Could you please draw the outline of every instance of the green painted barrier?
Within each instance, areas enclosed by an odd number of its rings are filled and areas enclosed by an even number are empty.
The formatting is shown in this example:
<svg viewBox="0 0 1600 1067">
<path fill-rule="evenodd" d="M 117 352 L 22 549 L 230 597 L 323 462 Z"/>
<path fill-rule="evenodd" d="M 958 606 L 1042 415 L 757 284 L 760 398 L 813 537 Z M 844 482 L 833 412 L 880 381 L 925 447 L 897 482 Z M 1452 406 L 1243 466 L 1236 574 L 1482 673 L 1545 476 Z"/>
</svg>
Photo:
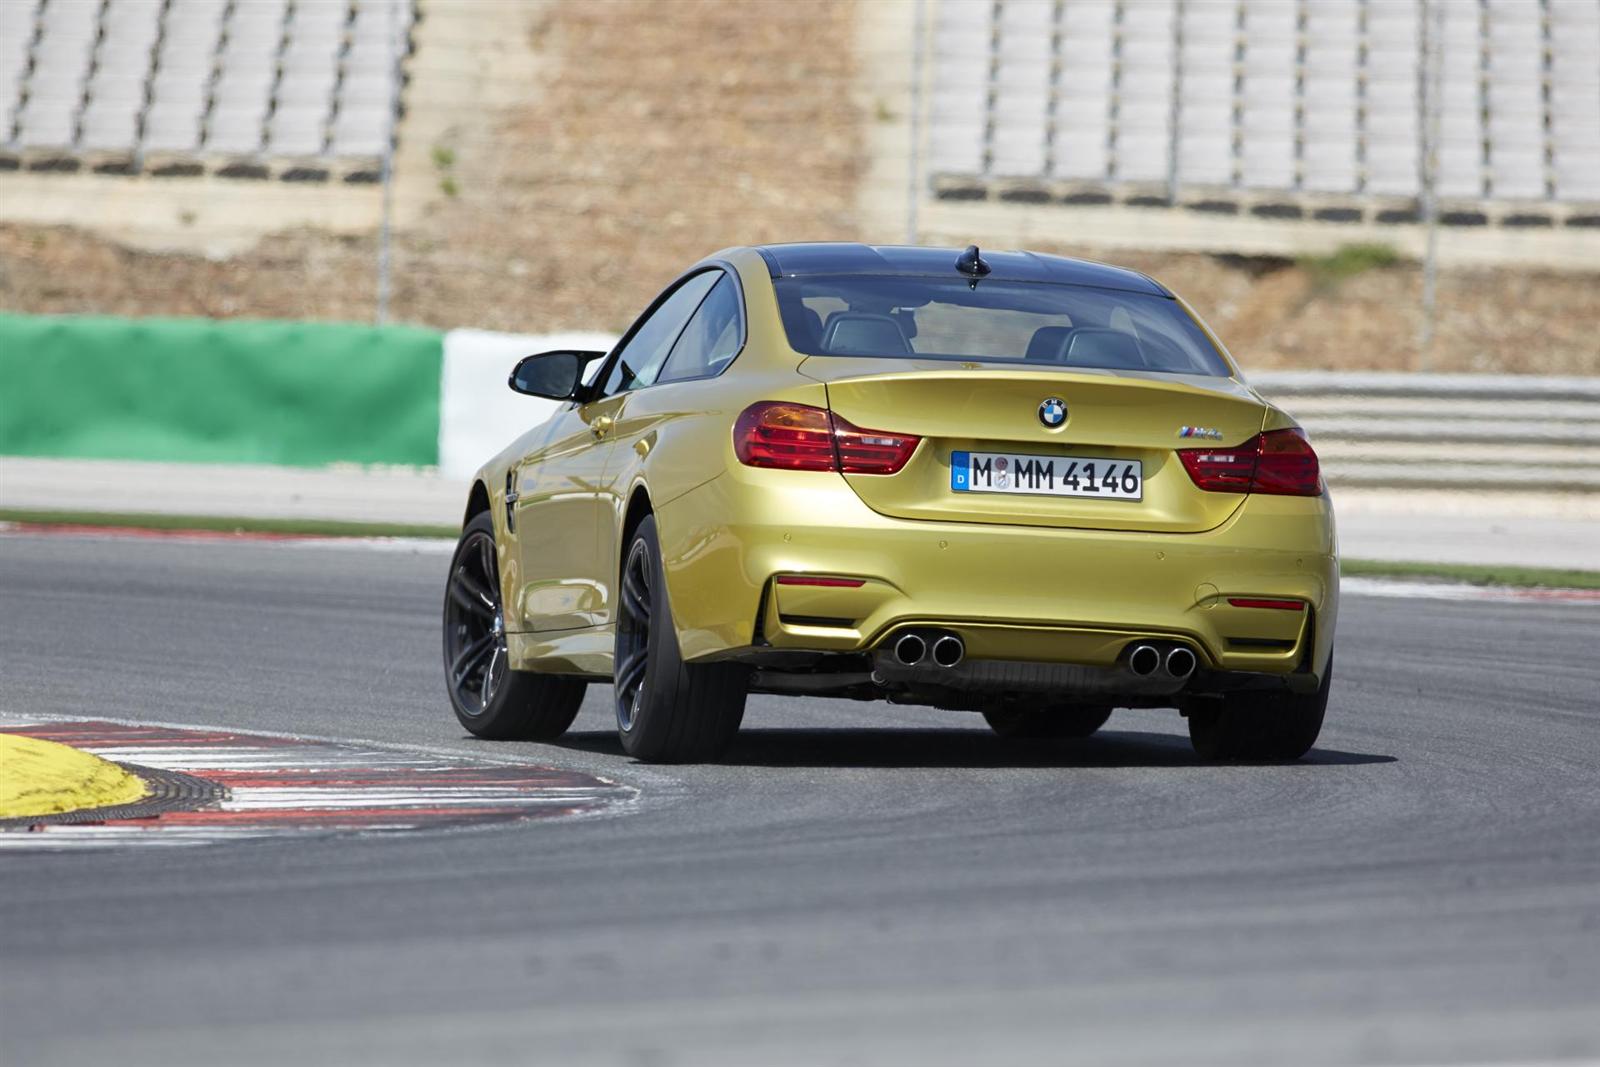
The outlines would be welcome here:
<svg viewBox="0 0 1600 1067">
<path fill-rule="evenodd" d="M 337 462 L 430 465 L 437 464 L 442 334 L 418 328 L 251 321 L 0 315 L 0 454 L 53 457 L 254 463 L 312 466 Z"/>
</svg>

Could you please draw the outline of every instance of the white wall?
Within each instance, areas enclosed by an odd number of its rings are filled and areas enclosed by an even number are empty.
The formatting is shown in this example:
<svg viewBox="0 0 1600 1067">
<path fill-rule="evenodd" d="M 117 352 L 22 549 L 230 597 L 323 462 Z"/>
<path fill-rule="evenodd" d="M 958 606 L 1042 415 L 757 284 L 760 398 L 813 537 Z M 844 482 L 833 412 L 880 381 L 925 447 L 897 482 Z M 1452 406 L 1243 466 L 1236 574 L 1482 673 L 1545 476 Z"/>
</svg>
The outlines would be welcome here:
<svg viewBox="0 0 1600 1067">
<path fill-rule="evenodd" d="M 615 335 L 596 332 L 574 332 L 531 335 L 506 334 L 472 329 L 451 330 L 444 336 L 439 439 L 439 467 L 445 478 L 468 479 L 482 463 L 528 429 L 547 418 L 558 406 L 556 402 L 513 393 L 506 383 L 512 369 L 521 356 L 559 349 L 609 350 L 616 341 Z"/>
</svg>

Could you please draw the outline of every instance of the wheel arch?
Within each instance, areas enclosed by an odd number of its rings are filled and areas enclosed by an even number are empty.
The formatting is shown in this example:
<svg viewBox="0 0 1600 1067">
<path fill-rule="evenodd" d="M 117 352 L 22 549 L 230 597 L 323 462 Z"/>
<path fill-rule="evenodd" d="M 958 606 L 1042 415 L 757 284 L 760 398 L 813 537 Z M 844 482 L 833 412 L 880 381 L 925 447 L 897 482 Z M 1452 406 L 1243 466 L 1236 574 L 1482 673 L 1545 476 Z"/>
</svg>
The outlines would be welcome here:
<svg viewBox="0 0 1600 1067">
<path fill-rule="evenodd" d="M 620 547 L 618 566 L 620 572 L 621 556 L 625 554 L 634 532 L 646 516 L 653 515 L 654 511 L 648 490 L 643 483 L 634 486 L 629 495 L 621 528 L 621 535 L 618 542 Z"/>
<path fill-rule="evenodd" d="M 491 507 L 490 497 L 486 486 L 482 480 L 475 480 L 471 488 L 463 517 L 463 527 L 479 514 L 489 511 Z"/>
</svg>

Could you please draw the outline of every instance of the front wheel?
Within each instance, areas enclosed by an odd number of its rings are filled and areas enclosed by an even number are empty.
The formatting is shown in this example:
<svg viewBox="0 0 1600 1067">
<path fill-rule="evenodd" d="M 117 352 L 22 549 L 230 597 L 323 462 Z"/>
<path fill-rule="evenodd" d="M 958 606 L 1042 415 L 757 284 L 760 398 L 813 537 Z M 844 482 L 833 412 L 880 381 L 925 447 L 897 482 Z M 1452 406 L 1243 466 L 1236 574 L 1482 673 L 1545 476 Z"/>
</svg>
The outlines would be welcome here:
<svg viewBox="0 0 1600 1067">
<path fill-rule="evenodd" d="M 1190 709 L 1188 720 L 1191 743 L 1198 756 L 1207 760 L 1258 760 L 1291 761 L 1300 759 L 1312 748 L 1320 733 L 1329 697 L 1333 668 L 1331 658 L 1318 690 L 1314 693 L 1260 692 L 1245 691 L 1228 694 L 1221 700 Z"/>
<path fill-rule="evenodd" d="M 983 715 L 990 728 L 999 736 L 1018 739 L 1087 738 L 1103 726 L 1112 713 L 1112 708 L 1104 706 L 1072 705 L 1057 705 L 1044 707 L 1006 707 L 983 711 Z"/>
<path fill-rule="evenodd" d="M 443 647 L 448 696 L 459 722 L 473 735 L 491 739 L 551 740 L 565 732 L 577 715 L 586 688 L 582 680 L 511 670 L 509 660 L 492 516 L 484 512 L 467 523 L 451 561 L 443 615 Z"/>
<path fill-rule="evenodd" d="M 648 515 L 634 531 L 623 556 L 614 660 L 614 691 L 619 734 L 625 752 L 645 762 L 700 762 L 718 759 L 730 744 L 742 720 L 747 690 L 748 671 L 737 663 L 693 664 L 683 662 L 671 613 L 654 517 Z"/>
</svg>

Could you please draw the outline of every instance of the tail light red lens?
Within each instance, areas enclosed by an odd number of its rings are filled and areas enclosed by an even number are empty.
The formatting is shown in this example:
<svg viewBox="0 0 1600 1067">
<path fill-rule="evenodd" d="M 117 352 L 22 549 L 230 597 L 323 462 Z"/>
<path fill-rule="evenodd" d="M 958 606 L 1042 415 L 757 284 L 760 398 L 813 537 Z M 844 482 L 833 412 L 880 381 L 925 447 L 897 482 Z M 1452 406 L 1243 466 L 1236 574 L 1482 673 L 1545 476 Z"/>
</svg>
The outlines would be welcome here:
<svg viewBox="0 0 1600 1067">
<path fill-rule="evenodd" d="M 846 473 L 893 474 L 902 469 L 915 450 L 920 440 L 918 436 L 883 432 L 856 427 L 837 415 L 829 413 L 834 429 L 841 470 Z"/>
<path fill-rule="evenodd" d="M 795 470 L 827 471 L 837 469 L 837 459 L 832 438 L 832 427 L 826 410 L 806 405 L 762 401 L 749 407 L 739 417 L 734 428 L 734 446 L 737 457 L 744 465 Z"/>
<path fill-rule="evenodd" d="M 744 465 L 795 470 L 840 471 L 844 473 L 893 474 L 902 469 L 920 442 L 920 437 L 859 428 L 825 409 L 803 404 L 763 401 L 749 407 L 739 416 L 734 428 L 734 449 L 737 457 Z"/>
<path fill-rule="evenodd" d="M 1263 433 L 1259 438 L 1261 448 L 1251 492 L 1303 496 L 1321 495 L 1322 487 L 1318 457 L 1300 429 L 1283 429 Z"/>
<path fill-rule="evenodd" d="M 1304 496 L 1318 496 L 1323 492 L 1318 457 L 1298 427 L 1264 432 L 1242 445 L 1231 448 L 1178 450 L 1178 456 L 1195 485 L 1205 491 Z"/>
</svg>

